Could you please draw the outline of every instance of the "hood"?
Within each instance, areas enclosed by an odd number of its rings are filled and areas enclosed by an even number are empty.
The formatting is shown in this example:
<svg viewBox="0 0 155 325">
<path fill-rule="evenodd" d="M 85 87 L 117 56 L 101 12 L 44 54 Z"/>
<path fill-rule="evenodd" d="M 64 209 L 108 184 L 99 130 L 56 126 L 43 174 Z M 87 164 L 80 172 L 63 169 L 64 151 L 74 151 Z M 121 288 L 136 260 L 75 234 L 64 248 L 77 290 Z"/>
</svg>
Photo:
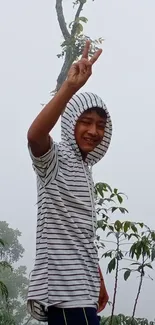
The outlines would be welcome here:
<svg viewBox="0 0 155 325">
<path fill-rule="evenodd" d="M 99 107 L 104 109 L 107 115 L 107 121 L 106 123 L 104 137 L 100 145 L 99 145 L 92 151 L 87 155 L 86 162 L 87 164 L 92 166 L 102 159 L 107 151 L 110 144 L 112 133 L 112 124 L 110 116 L 105 104 L 104 103 L 101 98 L 96 95 L 92 93 L 84 92 L 86 93 L 78 93 L 74 95 L 68 103 L 62 116 L 61 121 L 61 136 L 62 140 L 71 146 L 79 160 L 82 159 L 81 153 L 75 140 L 74 131 L 76 123 L 81 114 L 85 112 L 88 108 Z"/>
</svg>

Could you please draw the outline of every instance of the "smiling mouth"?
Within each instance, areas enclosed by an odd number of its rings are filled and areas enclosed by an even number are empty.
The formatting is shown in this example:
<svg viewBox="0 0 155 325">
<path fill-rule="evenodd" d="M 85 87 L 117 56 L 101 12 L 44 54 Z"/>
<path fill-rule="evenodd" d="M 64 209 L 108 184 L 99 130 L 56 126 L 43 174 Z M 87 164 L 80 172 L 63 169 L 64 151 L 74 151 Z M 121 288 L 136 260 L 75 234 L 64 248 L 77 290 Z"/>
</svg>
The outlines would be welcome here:
<svg viewBox="0 0 155 325">
<path fill-rule="evenodd" d="M 84 141 L 91 145 L 93 145 L 97 143 L 97 141 L 89 138 L 84 138 Z"/>
</svg>

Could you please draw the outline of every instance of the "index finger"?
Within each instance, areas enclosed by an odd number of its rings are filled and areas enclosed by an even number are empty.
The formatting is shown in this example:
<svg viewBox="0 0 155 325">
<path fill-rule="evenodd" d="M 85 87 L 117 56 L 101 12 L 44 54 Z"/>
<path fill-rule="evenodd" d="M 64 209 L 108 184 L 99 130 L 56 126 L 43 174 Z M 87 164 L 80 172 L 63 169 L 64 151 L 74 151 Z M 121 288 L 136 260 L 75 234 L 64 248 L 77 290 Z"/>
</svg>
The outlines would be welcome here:
<svg viewBox="0 0 155 325">
<path fill-rule="evenodd" d="M 102 53 L 102 49 L 99 49 L 92 57 L 89 62 L 93 65 L 98 59 Z"/>
<path fill-rule="evenodd" d="M 84 58 L 88 59 L 88 55 L 90 47 L 90 41 L 87 40 L 83 51 L 82 58 L 83 59 Z"/>
</svg>

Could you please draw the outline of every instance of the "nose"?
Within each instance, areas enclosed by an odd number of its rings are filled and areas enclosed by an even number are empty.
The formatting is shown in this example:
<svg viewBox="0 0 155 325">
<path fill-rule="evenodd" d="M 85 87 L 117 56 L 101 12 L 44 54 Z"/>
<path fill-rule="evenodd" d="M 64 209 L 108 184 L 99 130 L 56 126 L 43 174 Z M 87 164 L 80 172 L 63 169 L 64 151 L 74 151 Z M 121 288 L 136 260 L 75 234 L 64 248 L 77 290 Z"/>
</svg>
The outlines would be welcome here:
<svg viewBox="0 0 155 325">
<path fill-rule="evenodd" d="M 90 129 L 89 127 L 88 134 L 90 134 L 91 136 L 95 136 L 94 137 L 98 134 L 96 124 L 94 123 L 95 124 L 91 124 Z"/>
</svg>

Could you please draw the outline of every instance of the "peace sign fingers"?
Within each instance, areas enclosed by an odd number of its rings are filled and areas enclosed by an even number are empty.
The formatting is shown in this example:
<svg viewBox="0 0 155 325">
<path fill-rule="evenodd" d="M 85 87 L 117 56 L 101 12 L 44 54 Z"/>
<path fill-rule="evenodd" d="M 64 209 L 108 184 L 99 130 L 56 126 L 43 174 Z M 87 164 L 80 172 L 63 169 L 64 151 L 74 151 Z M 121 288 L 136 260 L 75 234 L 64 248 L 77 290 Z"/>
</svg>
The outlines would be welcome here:
<svg viewBox="0 0 155 325">
<path fill-rule="evenodd" d="M 102 52 L 102 49 L 100 49 L 92 56 L 90 60 L 89 59 L 89 55 L 90 45 L 91 45 L 90 41 L 87 41 L 84 48 L 81 60 L 72 65 L 68 73 L 68 77 L 67 80 L 70 86 L 77 90 L 76 91 L 80 89 L 87 81 L 91 75 L 92 73 L 92 66 L 98 59 Z"/>
<path fill-rule="evenodd" d="M 89 52 L 91 43 L 89 43 L 91 42 L 87 40 L 83 51 L 82 58 L 83 59 L 87 59 L 88 61 Z M 102 52 L 102 49 L 100 49 L 96 52 L 95 53 L 89 61 L 92 65 L 97 61 Z"/>
<path fill-rule="evenodd" d="M 88 59 L 89 52 L 90 48 L 90 43 L 91 45 L 90 41 L 86 41 L 86 43 L 83 51 L 82 58 L 83 59 Z"/>
<path fill-rule="evenodd" d="M 102 53 L 102 49 L 100 49 L 96 52 L 95 53 L 92 57 L 89 62 L 93 65 L 98 59 Z"/>
</svg>

